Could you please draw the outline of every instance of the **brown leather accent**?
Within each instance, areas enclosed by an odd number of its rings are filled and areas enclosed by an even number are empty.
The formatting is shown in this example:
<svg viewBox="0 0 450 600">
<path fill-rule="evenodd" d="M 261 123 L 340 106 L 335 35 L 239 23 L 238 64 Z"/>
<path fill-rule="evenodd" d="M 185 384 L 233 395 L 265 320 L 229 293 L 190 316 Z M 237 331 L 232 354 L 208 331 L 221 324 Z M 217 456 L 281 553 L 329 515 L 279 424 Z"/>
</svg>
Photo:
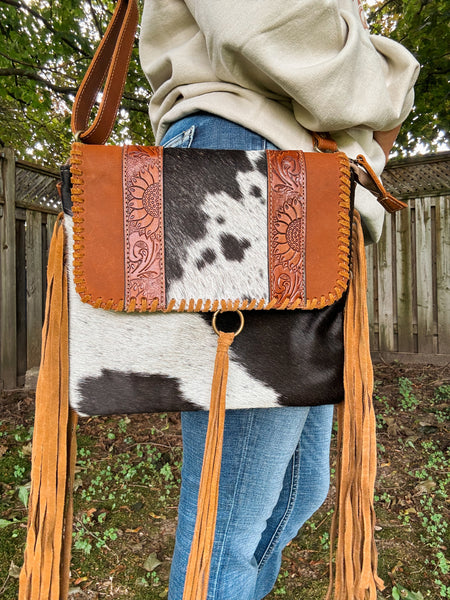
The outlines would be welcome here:
<svg viewBox="0 0 450 600">
<path fill-rule="evenodd" d="M 144 310 L 156 300 L 158 309 L 163 309 L 165 305 L 164 246 L 163 217 L 163 194 L 162 147 L 150 147 L 126 146 L 124 152 L 124 226 L 126 247 L 125 254 L 125 295 L 127 308 L 134 297 L 137 306 L 142 306 L 144 301 Z"/>
<path fill-rule="evenodd" d="M 107 29 L 96 51 L 93 59 L 78 90 L 74 103 L 72 113 L 72 130 L 74 134 L 79 133 L 79 139 L 85 143 L 94 144 L 104 144 L 108 138 L 113 127 L 122 95 L 133 45 L 139 14 L 136 0 L 119 0 Z M 93 106 L 104 82 L 106 77 L 106 81 L 100 106 L 91 126 L 89 126 L 89 120 Z"/>
<path fill-rule="evenodd" d="M 275 308 L 279 308 L 288 298 L 290 304 L 299 299 L 301 307 L 305 298 L 305 262 L 306 242 L 305 238 L 306 218 L 306 199 L 304 154 L 300 151 L 281 151 L 267 150 L 268 179 L 268 239 L 270 300 L 276 299 Z"/>
<path fill-rule="evenodd" d="M 327 133 L 311 132 L 313 139 L 313 145 L 316 150 L 320 152 L 324 152 L 333 153 L 338 151 L 338 146 L 334 139 Z"/>
<path fill-rule="evenodd" d="M 212 383 L 209 416 L 198 496 L 196 521 L 186 573 L 183 596 L 183 600 L 207 600 L 210 567 L 215 534 L 223 442 L 228 374 L 229 366 L 229 349 L 235 337 L 235 333 L 225 333 L 220 331 L 219 334 Z"/>
<path fill-rule="evenodd" d="M 70 557 L 71 553 L 73 505 L 72 496 L 76 457 L 76 441 L 75 436 L 77 417 L 69 408 L 68 395 L 69 360 L 68 353 L 68 309 L 67 276 L 64 264 L 65 240 L 61 214 L 55 225 L 50 247 L 47 274 L 47 292 L 45 318 L 42 334 L 42 353 L 36 393 L 36 407 L 32 451 L 31 485 L 28 509 L 28 527 L 24 561 L 19 580 L 19 600 L 48 600 L 52 598 L 64 599 L 68 598 Z"/>
<path fill-rule="evenodd" d="M 330 303 L 340 297 L 347 286 L 348 276 L 348 251 L 350 196 L 350 186 L 348 160 L 343 153 L 323 154 L 305 153 L 307 206 L 306 225 L 306 298 L 311 301 L 315 299 L 322 300 L 319 304 Z M 345 242 L 347 236 L 346 248 L 341 247 Z"/>
<path fill-rule="evenodd" d="M 387 192 L 379 179 L 366 159 L 363 155 L 358 155 L 356 161 L 352 160 L 350 161 L 352 169 L 355 175 L 356 181 L 375 195 L 378 201 L 388 213 L 392 213 L 407 207 L 406 203 L 396 198 L 391 194 Z"/>
<path fill-rule="evenodd" d="M 73 210 L 74 214 L 74 279 L 77 290 L 83 300 L 104 308 L 111 299 L 116 304 L 123 300 L 125 283 L 123 269 L 124 257 L 123 206 L 122 181 L 122 147 L 107 146 L 92 146 L 76 143 L 72 145 L 71 161 Z"/>
<path fill-rule="evenodd" d="M 333 516 L 330 534 L 330 582 L 326 600 L 377 600 L 377 589 L 384 590 L 384 584 L 377 574 L 377 552 L 374 535 L 375 527 L 374 492 L 377 459 L 376 438 L 376 421 L 372 397 L 373 387 L 373 371 L 370 351 L 368 315 L 366 298 L 367 274 L 363 234 L 359 215 L 355 212 L 352 253 L 352 277 L 346 301 L 344 317 L 344 345 L 345 351 L 344 374 L 345 400 L 337 406 L 338 426 L 336 471 L 336 506 Z M 333 577 L 333 554 L 337 534 L 339 534 L 337 546 Z"/>
</svg>

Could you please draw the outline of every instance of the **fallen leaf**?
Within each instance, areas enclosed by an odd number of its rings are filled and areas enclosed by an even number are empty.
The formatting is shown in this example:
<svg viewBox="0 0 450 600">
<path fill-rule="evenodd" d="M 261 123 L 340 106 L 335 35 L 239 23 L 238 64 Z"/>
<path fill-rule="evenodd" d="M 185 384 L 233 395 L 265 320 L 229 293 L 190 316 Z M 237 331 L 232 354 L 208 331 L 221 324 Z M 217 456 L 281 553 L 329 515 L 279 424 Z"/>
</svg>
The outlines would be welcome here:
<svg viewBox="0 0 450 600">
<path fill-rule="evenodd" d="M 30 490 L 31 482 L 26 485 L 18 487 L 18 497 L 24 505 L 26 508 L 28 505 L 28 501 Z"/>
<path fill-rule="evenodd" d="M 156 555 L 156 553 L 153 553 L 148 556 L 143 565 L 143 567 L 146 571 L 150 572 L 157 568 L 158 566 L 162 564 L 158 559 Z"/>
<path fill-rule="evenodd" d="M 19 521 L 17 519 L 9 520 L 4 519 L 0 519 L 0 528 L 4 528 L 14 524 L 17 524 Z"/>
<path fill-rule="evenodd" d="M 7 452 L 8 448 L 7 446 L 1 445 L 0 446 L 0 457 L 1 457 Z"/>
<path fill-rule="evenodd" d="M 399 433 L 400 429 L 397 424 L 396 419 L 393 417 L 384 417 L 385 421 L 387 425 L 387 434 L 390 436 L 396 437 Z"/>
<path fill-rule="evenodd" d="M 24 456 L 31 456 L 32 454 L 32 443 L 30 442 L 26 445 L 24 447 L 23 445 L 21 450 Z"/>
<path fill-rule="evenodd" d="M 9 576 L 15 579 L 18 579 L 20 575 L 21 569 L 22 568 L 16 565 L 15 565 L 13 561 L 11 561 L 10 567 L 8 572 Z"/>
<path fill-rule="evenodd" d="M 151 512 L 149 514 L 152 518 L 157 519 L 166 519 L 166 516 L 164 515 L 156 515 L 155 513 Z"/>
<path fill-rule="evenodd" d="M 436 487 L 436 482 L 432 481 L 433 480 L 428 480 L 420 483 L 415 486 L 416 495 L 420 495 L 424 494 L 429 493 Z"/>
<path fill-rule="evenodd" d="M 68 591 L 68 595 L 72 595 L 75 594 L 82 592 L 82 589 L 79 587 L 70 587 Z"/>
</svg>

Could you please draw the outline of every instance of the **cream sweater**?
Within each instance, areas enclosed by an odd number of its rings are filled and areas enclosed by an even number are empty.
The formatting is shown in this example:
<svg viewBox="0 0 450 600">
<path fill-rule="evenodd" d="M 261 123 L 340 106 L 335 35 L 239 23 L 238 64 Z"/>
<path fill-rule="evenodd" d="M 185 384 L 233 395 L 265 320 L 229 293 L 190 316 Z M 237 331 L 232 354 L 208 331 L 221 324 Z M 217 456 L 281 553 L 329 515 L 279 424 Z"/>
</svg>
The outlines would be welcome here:
<svg viewBox="0 0 450 600">
<path fill-rule="evenodd" d="M 353 157 L 362 152 L 379 175 L 386 161 L 383 152 L 373 137 L 373 131 L 391 130 L 405 119 L 413 104 L 413 86 L 418 74 L 418 64 L 411 54 L 399 44 L 386 38 L 369 34 L 358 0 L 145 0 L 140 37 L 141 64 L 153 90 L 149 112 L 157 144 L 171 123 L 184 116 L 200 110 L 221 116 L 255 131 L 282 149 L 312 150 L 311 137 L 307 130 L 331 132 L 341 150 Z M 361 212 L 369 239 L 376 241 L 381 233 L 384 211 L 368 192 L 359 188 L 355 205 Z"/>
</svg>

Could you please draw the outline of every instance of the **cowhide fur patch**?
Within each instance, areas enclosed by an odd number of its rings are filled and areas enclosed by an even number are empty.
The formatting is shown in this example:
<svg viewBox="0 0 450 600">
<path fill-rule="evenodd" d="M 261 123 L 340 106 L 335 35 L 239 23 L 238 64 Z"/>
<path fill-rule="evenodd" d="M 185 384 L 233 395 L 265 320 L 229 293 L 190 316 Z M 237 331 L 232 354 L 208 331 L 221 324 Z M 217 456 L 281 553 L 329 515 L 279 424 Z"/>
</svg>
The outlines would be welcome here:
<svg viewBox="0 0 450 600">
<path fill-rule="evenodd" d="M 264 152 L 258 151 L 240 152 L 192 149 L 188 152 L 173 148 L 164 150 L 164 214 L 167 299 L 191 299 L 194 290 L 196 299 L 232 299 L 245 298 L 269 301 L 267 234 L 267 177 Z M 261 158 L 265 162 L 261 170 Z"/>
</svg>

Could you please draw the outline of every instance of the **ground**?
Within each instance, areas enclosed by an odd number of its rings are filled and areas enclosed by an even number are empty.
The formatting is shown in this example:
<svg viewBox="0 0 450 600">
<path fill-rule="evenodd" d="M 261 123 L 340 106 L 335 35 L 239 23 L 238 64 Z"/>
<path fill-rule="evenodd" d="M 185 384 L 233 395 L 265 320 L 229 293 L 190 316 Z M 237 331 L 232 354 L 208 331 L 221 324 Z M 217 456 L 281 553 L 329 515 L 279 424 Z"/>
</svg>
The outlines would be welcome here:
<svg viewBox="0 0 450 600">
<path fill-rule="evenodd" d="M 122 416 L 111 418 L 81 419 L 78 433 L 78 454 L 75 484 L 75 515 L 71 583 L 71 600 L 132 599 L 160 600 L 167 597 L 167 583 L 176 523 L 182 451 L 179 414 Z M 377 544 L 379 555 L 379 571 L 386 588 L 379 592 L 379 600 L 410 600 L 450 598 L 449 555 L 449 429 L 450 367 L 375 365 L 375 402 L 378 431 L 378 469 L 376 486 Z M 22 559 L 25 536 L 34 400 L 32 393 L 18 390 L 3 395 L 0 405 L 0 598 L 7 600 L 17 598 L 18 574 Z M 279 581 L 267 600 L 319 600 L 325 597 L 328 581 L 329 530 L 333 508 L 334 487 L 333 479 L 328 500 L 285 550 Z"/>
</svg>

